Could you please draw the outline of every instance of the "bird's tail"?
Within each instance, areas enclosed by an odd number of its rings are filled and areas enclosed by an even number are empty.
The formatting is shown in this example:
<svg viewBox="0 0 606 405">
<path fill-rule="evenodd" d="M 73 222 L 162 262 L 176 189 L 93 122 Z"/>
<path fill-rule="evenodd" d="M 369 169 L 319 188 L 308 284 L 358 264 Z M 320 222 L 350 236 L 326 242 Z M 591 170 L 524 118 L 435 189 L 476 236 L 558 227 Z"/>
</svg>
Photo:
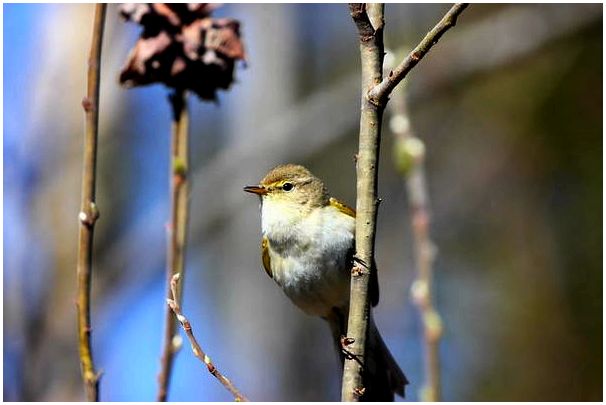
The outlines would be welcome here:
<svg viewBox="0 0 606 405">
<path fill-rule="evenodd" d="M 372 316 L 370 316 L 369 330 L 366 351 L 365 373 L 364 385 L 366 389 L 362 398 L 365 401 L 394 401 L 394 394 L 398 394 L 403 397 L 405 386 L 409 383 L 403 372 L 398 365 L 384 342 L 373 320 Z"/>
<path fill-rule="evenodd" d="M 404 397 L 404 388 L 409 382 L 391 354 L 384 342 L 375 324 L 371 313 L 369 321 L 369 329 L 366 350 L 366 355 L 363 380 L 365 389 L 361 400 L 366 401 L 394 401 L 394 393 Z M 343 365 L 344 355 L 340 341 L 340 337 L 346 335 L 346 324 L 347 320 L 342 316 L 336 316 L 327 320 L 329 321 L 340 357 L 341 369 Z"/>
</svg>

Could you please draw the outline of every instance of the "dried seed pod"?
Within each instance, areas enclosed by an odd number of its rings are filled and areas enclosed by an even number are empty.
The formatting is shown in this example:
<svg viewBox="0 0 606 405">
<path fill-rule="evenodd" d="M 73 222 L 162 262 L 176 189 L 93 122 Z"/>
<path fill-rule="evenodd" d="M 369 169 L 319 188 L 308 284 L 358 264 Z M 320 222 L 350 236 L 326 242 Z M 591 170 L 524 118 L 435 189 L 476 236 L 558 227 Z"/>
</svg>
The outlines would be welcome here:
<svg viewBox="0 0 606 405">
<path fill-rule="evenodd" d="M 218 6 L 211 4 L 202 3 L 188 4 L 169 4 L 165 3 L 143 4 L 126 3 L 120 6 L 120 13 L 126 20 L 140 24 L 143 28 L 141 35 L 128 57 L 119 79 L 121 84 L 128 87 L 145 85 L 160 82 L 172 88 L 191 90 L 204 100 L 215 100 L 217 89 L 228 89 L 233 81 L 233 74 L 236 61 L 245 59 L 245 51 L 240 37 L 239 22 L 230 18 L 212 19 L 209 14 Z"/>
</svg>

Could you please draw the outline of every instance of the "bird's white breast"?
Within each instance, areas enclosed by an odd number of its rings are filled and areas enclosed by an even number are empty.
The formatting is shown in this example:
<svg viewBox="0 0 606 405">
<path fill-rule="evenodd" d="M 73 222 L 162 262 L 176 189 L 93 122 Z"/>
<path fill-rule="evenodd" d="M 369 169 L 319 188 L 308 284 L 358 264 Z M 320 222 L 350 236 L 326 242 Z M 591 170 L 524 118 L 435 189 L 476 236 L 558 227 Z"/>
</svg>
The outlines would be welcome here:
<svg viewBox="0 0 606 405">
<path fill-rule="evenodd" d="M 288 297 L 298 306 L 306 312 L 313 315 L 326 316 L 334 307 L 341 308 L 347 306 L 349 297 L 350 264 L 348 259 L 353 248 L 355 220 L 332 206 L 313 209 L 309 214 L 301 213 L 301 205 L 278 203 L 267 200 L 262 204 L 262 225 L 263 233 L 269 240 L 269 252 L 273 277 L 277 284 L 281 286 Z"/>
</svg>

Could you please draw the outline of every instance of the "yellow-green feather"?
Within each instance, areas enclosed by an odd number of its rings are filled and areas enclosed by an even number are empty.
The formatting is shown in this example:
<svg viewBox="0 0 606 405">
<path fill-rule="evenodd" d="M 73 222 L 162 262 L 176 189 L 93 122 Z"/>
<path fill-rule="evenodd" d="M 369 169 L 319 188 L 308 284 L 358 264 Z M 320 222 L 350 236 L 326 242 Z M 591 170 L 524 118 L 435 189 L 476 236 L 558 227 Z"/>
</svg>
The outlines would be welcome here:
<svg viewBox="0 0 606 405">
<path fill-rule="evenodd" d="M 336 199 L 332 197 L 329 200 L 329 205 L 336 208 L 341 212 L 355 219 L 356 215 L 356 211 L 345 204 Z"/>
<path fill-rule="evenodd" d="M 270 278 L 273 278 L 273 274 L 271 268 L 270 258 L 269 251 L 269 241 L 267 237 L 263 237 L 261 246 L 262 252 L 262 260 L 263 266 L 266 272 Z"/>
</svg>

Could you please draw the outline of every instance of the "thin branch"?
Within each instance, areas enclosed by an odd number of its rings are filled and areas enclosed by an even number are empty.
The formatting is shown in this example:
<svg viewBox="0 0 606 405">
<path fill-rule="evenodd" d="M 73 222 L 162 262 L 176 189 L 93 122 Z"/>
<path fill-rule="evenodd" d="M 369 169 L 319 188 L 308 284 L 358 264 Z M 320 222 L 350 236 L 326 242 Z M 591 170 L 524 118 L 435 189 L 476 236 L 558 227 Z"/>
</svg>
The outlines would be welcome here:
<svg viewBox="0 0 606 405">
<path fill-rule="evenodd" d="M 187 318 L 183 314 L 178 302 L 179 290 L 179 284 L 180 274 L 178 273 L 173 275 L 171 281 L 171 288 L 172 298 L 167 298 L 167 304 L 174 313 L 177 319 L 180 323 L 190 342 L 192 350 L 195 356 L 204 363 L 210 373 L 233 395 L 235 400 L 239 402 L 248 400 L 234 385 L 228 378 L 221 373 L 212 362 L 209 356 L 203 351 L 193 333 L 191 325 Z"/>
<path fill-rule="evenodd" d="M 419 62 L 439 40 L 446 31 L 455 26 L 459 15 L 468 7 L 468 4 L 462 3 L 458 3 L 453 6 L 440 21 L 423 39 L 411 53 L 394 69 L 376 86 L 370 90 L 368 96 L 371 101 L 376 104 L 385 105 L 390 94 L 393 90 Z"/>
<path fill-rule="evenodd" d="M 171 290 L 171 281 L 175 274 L 184 274 L 184 267 L 189 210 L 188 197 L 189 190 L 188 177 L 189 145 L 188 127 L 189 123 L 186 96 L 184 91 L 177 90 L 169 98 L 173 113 L 170 178 L 171 196 L 171 220 L 167 227 L 167 298 L 173 297 Z M 178 339 L 175 339 L 177 328 L 176 322 L 168 307 L 165 316 L 165 324 L 161 367 L 158 379 L 159 386 L 157 396 L 157 401 L 166 401 L 168 392 L 174 356 L 180 347 Z M 182 290 L 180 286 L 174 298 L 178 303 L 182 298 Z"/>
<path fill-rule="evenodd" d="M 94 226 L 99 214 L 95 201 L 97 141 L 98 135 L 98 118 L 101 51 L 106 9 L 106 4 L 100 3 L 95 6 L 93 33 L 88 63 L 88 78 L 87 95 L 82 102 L 86 118 L 81 204 L 79 216 L 80 223 L 79 234 L 77 273 L 77 316 L 79 343 L 79 352 L 82 377 L 85 385 L 87 401 L 99 401 L 98 385 L 100 376 L 95 370 L 91 346 L 91 338 L 90 303 Z"/>
<path fill-rule="evenodd" d="M 357 189 L 355 242 L 356 262 L 352 270 L 347 337 L 354 341 L 347 347 L 352 356 L 345 356 L 342 386 L 342 401 L 359 401 L 365 392 L 363 376 L 369 317 L 369 284 L 371 271 L 377 271 L 371 265 L 374 261 L 374 249 L 378 201 L 377 196 L 377 175 L 382 117 L 384 108 L 371 103 L 367 97 L 366 92 L 362 90 L 359 144 L 357 159 Z M 371 30 L 368 26 L 370 19 L 366 11 L 366 5 L 352 4 L 350 8 L 352 17 L 358 28 L 360 39 L 362 89 L 369 89 L 381 81 L 384 51 L 383 42 L 383 5 L 372 5 L 373 20 L 379 24 Z"/>
<path fill-rule="evenodd" d="M 425 147 L 422 141 L 415 136 L 411 126 L 404 93 L 391 101 L 394 113 L 390 120 L 390 127 L 396 138 L 394 146 L 395 150 L 396 165 L 403 176 L 406 186 L 410 209 L 410 216 L 414 239 L 414 246 L 417 276 L 411 287 L 412 298 L 419 310 L 424 329 L 425 381 L 420 393 L 421 401 L 440 401 L 441 397 L 439 343 L 443 328 L 440 315 L 435 308 L 432 295 L 433 273 L 433 264 L 436 249 L 430 237 L 430 228 L 431 216 L 429 204 L 429 197 L 424 168 L 425 152 Z"/>
</svg>

